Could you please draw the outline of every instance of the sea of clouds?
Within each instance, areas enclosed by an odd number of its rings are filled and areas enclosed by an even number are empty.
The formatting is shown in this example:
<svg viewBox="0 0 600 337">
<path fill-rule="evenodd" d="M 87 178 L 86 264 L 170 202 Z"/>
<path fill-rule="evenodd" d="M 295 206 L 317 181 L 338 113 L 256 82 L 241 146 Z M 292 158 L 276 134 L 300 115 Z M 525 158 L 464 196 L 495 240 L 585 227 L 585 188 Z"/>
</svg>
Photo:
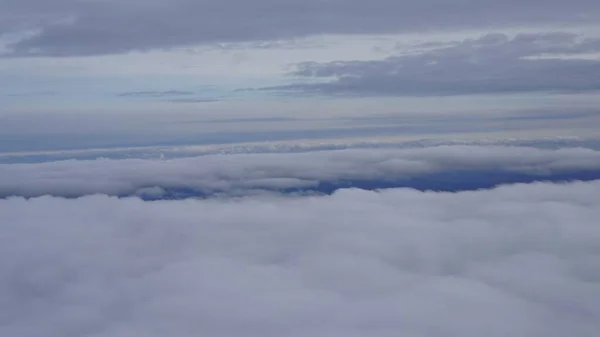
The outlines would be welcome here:
<svg viewBox="0 0 600 337">
<path fill-rule="evenodd" d="M 99 160 L 0 165 L 0 336 L 22 337 L 237 336 L 405 336 L 476 337 L 483 336 L 596 337 L 600 328 L 600 180 L 559 182 L 549 178 L 565 172 L 600 172 L 600 152 L 585 148 L 551 149 L 493 146 L 439 146 L 422 149 L 354 149 L 287 154 L 245 154 L 159 160 Z M 403 188 L 374 189 L 340 188 L 328 194 L 285 193 L 287 188 L 340 180 L 397 179 L 446 172 L 520 172 L 549 181 L 451 193 Z M 210 197 L 147 201 L 135 196 L 144 193 L 161 193 L 168 187 L 187 187 L 225 193 Z M 270 193 L 233 193 L 240 190 L 264 190 Z"/>
</svg>

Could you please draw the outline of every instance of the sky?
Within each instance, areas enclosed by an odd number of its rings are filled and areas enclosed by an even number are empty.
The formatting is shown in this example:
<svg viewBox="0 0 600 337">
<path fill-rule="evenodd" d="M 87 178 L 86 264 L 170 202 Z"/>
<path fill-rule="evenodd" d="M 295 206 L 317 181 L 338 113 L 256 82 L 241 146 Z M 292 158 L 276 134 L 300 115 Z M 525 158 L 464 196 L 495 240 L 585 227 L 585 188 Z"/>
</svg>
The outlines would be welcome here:
<svg viewBox="0 0 600 337">
<path fill-rule="evenodd" d="M 0 0 L 0 336 L 21 337 L 241 337 L 483 337 L 597 337 L 600 330 L 600 35 L 600 2 L 596 0 L 252 0 Z"/>
<path fill-rule="evenodd" d="M 276 1 L 108 0 L 0 0 L 0 152 L 164 145 L 192 145 L 231 142 L 352 137 L 372 138 L 393 133 L 422 139 L 444 134 L 449 139 L 479 128 L 502 137 L 519 134 L 519 129 L 565 136 L 587 135 L 597 131 L 589 126 L 599 122 L 598 101 L 600 85 L 600 6 L 593 0 L 558 1 L 427 0 L 416 3 L 384 0 L 365 1 L 343 0 Z M 453 120 L 469 119 L 453 129 L 436 122 L 440 114 Z M 546 116 L 522 126 L 514 116 Z M 411 132 L 403 132 L 402 126 L 413 125 Z M 349 125 L 347 118 L 360 118 Z M 225 134 L 220 139 L 210 133 Z"/>
</svg>

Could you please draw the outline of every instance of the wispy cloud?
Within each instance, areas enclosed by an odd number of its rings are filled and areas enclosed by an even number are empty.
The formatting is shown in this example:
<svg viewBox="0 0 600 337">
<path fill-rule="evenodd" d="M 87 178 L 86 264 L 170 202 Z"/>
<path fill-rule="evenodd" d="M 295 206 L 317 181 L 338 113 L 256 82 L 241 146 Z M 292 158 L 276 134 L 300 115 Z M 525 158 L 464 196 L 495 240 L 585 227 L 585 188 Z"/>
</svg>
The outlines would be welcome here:
<svg viewBox="0 0 600 337">
<path fill-rule="evenodd" d="M 191 91 L 175 90 L 158 91 L 154 90 L 148 90 L 144 91 L 139 91 L 121 92 L 116 95 L 120 97 L 151 98 L 165 98 L 181 96 L 189 96 L 197 94 Z"/>
<path fill-rule="evenodd" d="M 581 53 L 600 53 L 600 39 L 579 37 L 575 34 L 557 32 L 538 34 L 522 34 L 512 37 L 502 34 L 491 34 L 450 44 L 434 44 L 432 48 L 415 54 L 393 56 L 382 60 L 366 61 L 341 61 L 326 63 L 300 63 L 292 75 L 321 80 L 316 83 L 301 83 L 265 88 L 267 90 L 305 94 L 355 96 L 436 96 L 482 94 L 544 92 L 591 92 L 600 90 L 600 58 L 593 59 L 576 58 Z M 552 57 L 535 58 L 543 55 L 556 55 Z M 567 58 L 563 55 L 576 56 Z"/>
<path fill-rule="evenodd" d="M 24 98 L 31 97 L 37 97 L 54 96 L 58 95 L 58 93 L 54 91 L 33 91 L 31 92 L 8 93 L 3 95 L 6 97 Z"/>
<path fill-rule="evenodd" d="M 173 99 L 169 99 L 168 101 L 170 102 L 177 103 L 208 103 L 217 102 L 221 101 L 221 99 L 213 98 L 177 98 Z"/>
</svg>

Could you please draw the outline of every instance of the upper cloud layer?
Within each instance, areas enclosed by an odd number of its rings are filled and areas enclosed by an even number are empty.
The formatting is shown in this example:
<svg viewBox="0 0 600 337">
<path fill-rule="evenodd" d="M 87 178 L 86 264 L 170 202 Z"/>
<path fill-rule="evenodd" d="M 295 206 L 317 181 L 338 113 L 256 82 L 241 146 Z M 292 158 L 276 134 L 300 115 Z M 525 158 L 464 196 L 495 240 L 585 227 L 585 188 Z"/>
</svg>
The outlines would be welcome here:
<svg viewBox="0 0 600 337">
<path fill-rule="evenodd" d="M 245 194 L 253 190 L 305 189 L 317 186 L 321 182 L 337 182 L 343 180 L 355 180 L 410 179 L 429 174 L 448 172 L 461 172 L 524 173 L 541 179 L 566 172 L 600 172 L 600 151 L 580 148 L 552 150 L 519 147 L 485 146 L 441 146 L 422 149 L 355 149 L 288 154 L 260 154 L 216 155 L 166 160 L 146 160 L 140 159 L 114 160 L 102 159 L 87 161 L 74 160 L 35 164 L 0 164 L 0 198 L 12 195 L 30 197 L 48 194 L 57 196 L 76 197 L 96 193 L 114 195 L 146 195 L 158 197 L 167 189 L 181 189 L 205 193 Z M 462 177 L 468 182 L 476 175 Z"/>
<path fill-rule="evenodd" d="M 580 37 L 574 34 L 557 32 L 552 33 L 520 34 L 514 37 L 501 34 L 489 34 L 476 39 L 468 39 L 460 42 L 432 44 L 420 46 L 424 51 L 406 55 L 394 56 L 382 60 L 370 61 L 343 61 L 327 63 L 301 63 L 293 74 L 301 77 L 333 79 L 324 83 L 295 84 L 265 89 L 329 95 L 374 96 L 428 96 L 503 93 L 550 92 L 579 92 L 600 90 L 600 58 L 583 59 L 577 55 L 600 52 L 600 39 Z"/>
<path fill-rule="evenodd" d="M 104 54 L 227 41 L 246 41 L 289 38 L 318 34 L 363 34 L 426 31 L 441 29 L 508 27 L 518 24 L 539 25 L 565 23 L 597 23 L 600 16 L 600 4 L 594 0 L 575 0 L 571 1 L 551 0 L 502 1 L 488 0 L 475 1 L 467 0 L 430 0 L 415 2 L 403 2 L 387 0 L 361 1 L 334 0 L 274 1 L 206 0 L 202 1 L 180 0 L 171 1 L 161 0 L 143 1 L 133 0 L 117 1 L 109 0 L 93 1 L 61 0 L 49 2 L 41 0 L 3 0 L 0 4 L 0 32 L 37 31 L 12 46 L 12 55 L 52 55 L 56 56 Z"/>
<path fill-rule="evenodd" d="M 596 337 L 600 328 L 600 272 L 598 244 L 600 240 L 600 182 L 563 185 L 543 184 L 509 186 L 493 190 L 453 194 L 416 192 L 411 190 L 387 190 L 379 193 L 348 189 L 327 197 L 291 198 L 251 198 L 238 201 L 201 201 L 151 202 L 95 196 L 72 200 L 48 197 L 26 200 L 18 197 L 0 202 L 0 335 L 14 337 L 128 337 L 255 336 L 326 337 L 403 336 L 426 337 L 562 337 L 567 336 Z"/>
</svg>

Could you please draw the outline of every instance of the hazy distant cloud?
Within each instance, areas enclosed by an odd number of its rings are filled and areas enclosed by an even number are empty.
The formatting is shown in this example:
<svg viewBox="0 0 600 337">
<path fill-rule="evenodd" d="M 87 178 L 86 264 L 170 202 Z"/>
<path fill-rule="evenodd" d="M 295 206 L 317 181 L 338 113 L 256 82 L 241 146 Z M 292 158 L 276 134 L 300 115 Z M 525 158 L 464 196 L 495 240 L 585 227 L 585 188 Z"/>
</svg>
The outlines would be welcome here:
<svg viewBox="0 0 600 337">
<path fill-rule="evenodd" d="M 197 97 L 198 93 L 192 91 L 174 90 L 159 91 L 151 90 L 146 91 L 139 91 L 121 92 L 116 95 L 120 97 L 131 98 L 146 98 L 161 99 L 167 102 L 176 103 L 205 103 L 218 102 L 222 100 L 220 99 L 208 97 Z"/>
<path fill-rule="evenodd" d="M 13 56 L 42 55 L 59 56 L 107 54 L 206 43 L 252 41 L 286 39 L 316 34 L 369 34 L 461 29 L 466 28 L 500 28 L 518 25 L 576 24 L 597 23 L 600 18 L 600 2 L 593 0 L 529 0 L 525 1 L 467 0 L 428 0 L 416 2 L 402 2 L 387 0 L 362 1 L 354 0 L 300 0 L 284 1 L 260 0 L 251 2 L 238 0 L 174 1 L 161 0 L 145 1 L 132 0 L 116 1 L 93 1 L 61 0 L 49 2 L 42 0 L 3 0 L 0 6 L 0 32 L 18 32 L 27 29 L 40 32 L 11 45 Z"/>
<path fill-rule="evenodd" d="M 209 124 L 218 124 L 241 123 L 259 123 L 282 122 L 291 122 L 298 121 L 302 120 L 290 117 L 258 117 L 256 118 L 239 118 L 219 119 L 197 120 L 189 120 L 183 121 L 180 123 L 188 124 L 192 123 Z M 229 144 L 228 147 L 232 147 Z"/>
<path fill-rule="evenodd" d="M 159 91 L 150 90 L 148 91 L 138 91 L 122 92 L 117 94 L 117 96 L 124 97 L 131 97 L 152 98 L 162 98 L 169 97 L 186 96 L 195 95 L 195 93 L 190 91 L 175 90 Z"/>
<path fill-rule="evenodd" d="M 293 38 L 286 40 L 274 40 L 252 41 L 248 42 L 216 43 L 211 45 L 223 51 L 231 51 L 251 49 L 285 49 L 292 50 L 310 48 L 324 47 L 324 44 L 312 41 L 298 40 Z"/>
<path fill-rule="evenodd" d="M 74 200 L 46 197 L 29 200 L 18 198 L 0 200 L 0 289 L 1 335 L 15 337 L 53 337 L 76 336 L 119 337 L 128 336 L 165 337 L 213 336 L 279 337 L 284 336 L 371 337 L 412 336 L 447 337 L 565 336 L 596 337 L 600 328 L 600 257 L 597 246 L 600 241 L 600 182 L 593 183 L 513 185 L 493 190 L 459 193 L 424 193 L 406 189 L 377 192 L 343 190 L 329 197 L 284 198 L 271 196 L 247 198 L 235 201 L 199 200 L 155 202 L 94 196 Z"/>
<path fill-rule="evenodd" d="M 76 159 L 81 160 L 94 160 L 99 158 L 122 159 L 147 158 L 159 158 L 163 156 L 167 159 L 184 158 L 212 155 L 236 154 L 299 153 L 314 151 L 324 151 L 354 149 L 368 149 L 376 151 L 382 149 L 409 149 L 456 145 L 465 146 L 508 146 L 531 147 L 549 149 L 574 148 L 584 148 L 600 150 L 600 139 L 573 137 L 533 137 L 529 139 L 524 138 L 454 139 L 421 139 L 409 140 L 390 137 L 360 137 L 348 139 L 333 139 L 325 140 L 321 139 L 309 140 L 305 139 L 293 141 L 273 141 L 246 143 L 233 143 L 202 145 L 174 146 L 155 146 L 103 148 L 74 150 L 59 150 L 24 152 L 0 152 L 0 163 L 6 164 L 51 162 Z M 233 123 L 253 123 L 255 120 L 235 119 L 215 120 L 189 120 L 180 122 L 187 124 L 204 124 L 213 125 Z M 410 123 L 410 120 L 386 119 L 381 117 L 386 123 Z M 258 119 L 258 123 L 283 122 L 277 118 Z M 529 115 L 524 118 L 537 118 Z M 354 123 L 351 119 L 347 123 Z"/>
<path fill-rule="evenodd" d="M 209 194 L 219 193 L 234 194 L 255 190 L 274 190 L 290 188 L 312 188 L 322 181 L 330 182 L 354 180 L 408 179 L 443 172 L 476 172 L 487 171 L 511 173 L 524 173 L 541 178 L 570 171 L 589 172 L 600 172 L 600 151 L 580 148 L 549 150 L 521 147 L 485 146 L 441 146 L 421 149 L 356 149 L 300 153 L 216 155 L 165 160 L 149 160 L 139 159 L 117 160 L 102 159 L 87 161 L 67 161 L 33 164 L 0 164 L 0 197 L 15 196 L 34 197 L 48 194 L 57 196 L 76 197 L 91 194 L 128 195 L 145 194 L 147 188 L 190 189 Z"/>
<path fill-rule="evenodd" d="M 19 97 L 23 98 L 32 97 L 55 96 L 59 93 L 52 91 L 34 91 L 32 92 L 27 92 L 11 93 L 5 94 L 2 96 L 9 97 Z"/>
<path fill-rule="evenodd" d="M 206 103 L 219 102 L 220 100 L 221 99 L 211 98 L 173 98 L 175 99 L 171 99 L 167 100 L 170 102 L 177 103 Z"/>
<path fill-rule="evenodd" d="M 447 45 L 435 46 L 430 50 L 414 54 L 394 56 L 382 60 L 368 61 L 342 61 L 327 63 L 308 62 L 299 64 L 293 75 L 309 78 L 333 78 L 329 82 L 295 84 L 265 89 L 304 93 L 331 95 L 346 95 L 369 96 L 373 95 L 410 96 L 431 96 L 494 93 L 529 92 L 575 92 L 600 90 L 600 59 L 567 58 L 563 56 L 576 56 L 584 53 L 600 53 L 600 38 L 583 38 L 573 34 L 557 32 L 541 34 L 520 34 L 512 38 L 502 34 L 489 34 L 476 39 L 469 39 Z"/>
</svg>

